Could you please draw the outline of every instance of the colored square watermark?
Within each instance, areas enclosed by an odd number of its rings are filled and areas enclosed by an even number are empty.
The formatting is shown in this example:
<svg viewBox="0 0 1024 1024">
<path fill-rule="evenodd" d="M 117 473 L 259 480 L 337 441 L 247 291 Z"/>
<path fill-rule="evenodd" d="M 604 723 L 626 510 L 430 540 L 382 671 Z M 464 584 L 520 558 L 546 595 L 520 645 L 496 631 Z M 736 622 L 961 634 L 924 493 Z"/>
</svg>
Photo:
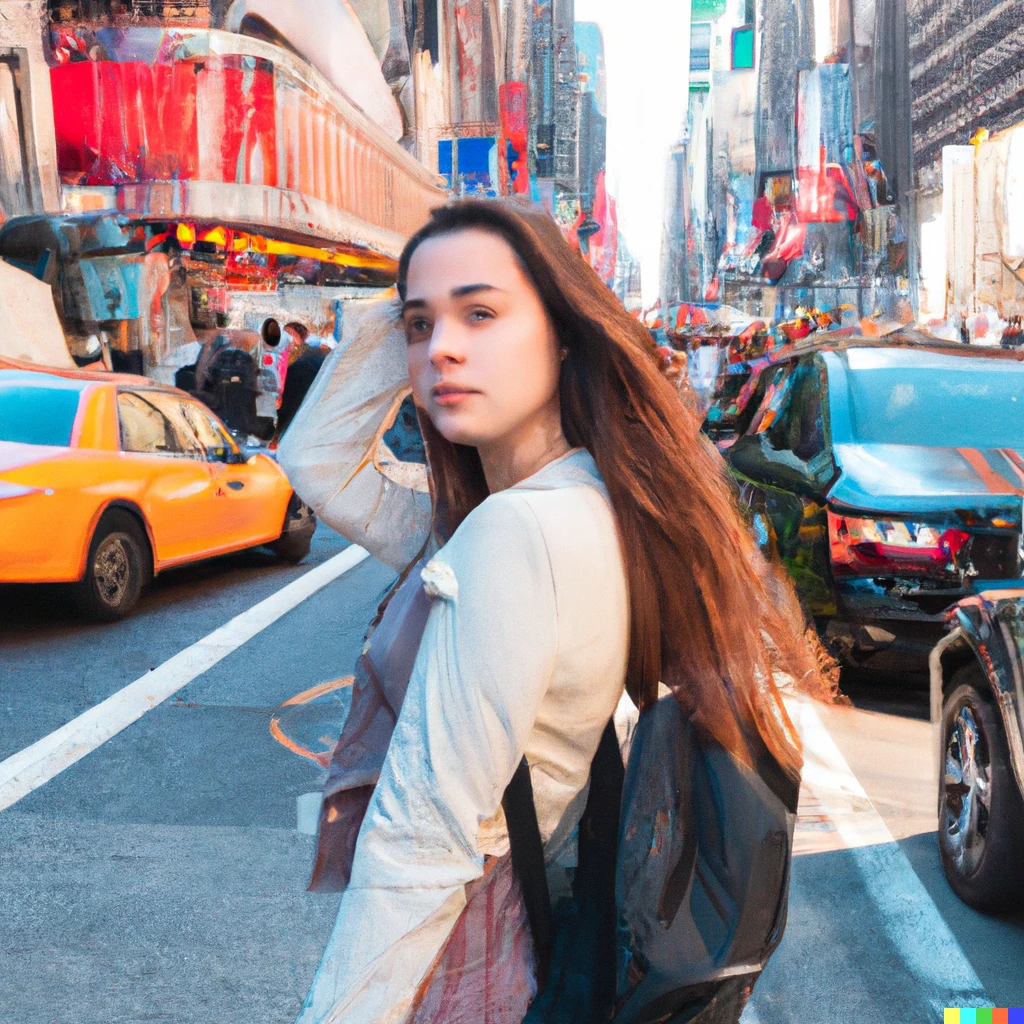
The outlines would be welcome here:
<svg viewBox="0 0 1024 1024">
<path fill-rule="evenodd" d="M 1024 1008 L 945 1008 L 944 1013 L 943 1024 L 1024 1024 Z"/>
</svg>

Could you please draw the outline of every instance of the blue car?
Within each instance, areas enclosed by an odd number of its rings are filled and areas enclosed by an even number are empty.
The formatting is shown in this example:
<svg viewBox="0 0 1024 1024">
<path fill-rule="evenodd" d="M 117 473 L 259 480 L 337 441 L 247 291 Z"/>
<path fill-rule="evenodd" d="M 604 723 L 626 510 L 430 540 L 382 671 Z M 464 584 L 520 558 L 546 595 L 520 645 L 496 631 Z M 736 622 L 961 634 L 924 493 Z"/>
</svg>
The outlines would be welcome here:
<svg viewBox="0 0 1024 1024">
<path fill-rule="evenodd" d="M 845 664 L 874 669 L 926 669 L 928 652 L 943 633 L 944 611 L 955 602 L 993 582 L 1022 576 L 1021 532 L 1024 491 L 1024 356 L 1018 352 L 902 338 L 892 341 L 850 339 L 793 353 L 760 368 L 748 387 L 748 398 L 735 422 L 736 440 L 722 453 L 738 483 L 741 503 L 764 550 L 781 561 L 793 578 L 804 609 Z"/>
</svg>

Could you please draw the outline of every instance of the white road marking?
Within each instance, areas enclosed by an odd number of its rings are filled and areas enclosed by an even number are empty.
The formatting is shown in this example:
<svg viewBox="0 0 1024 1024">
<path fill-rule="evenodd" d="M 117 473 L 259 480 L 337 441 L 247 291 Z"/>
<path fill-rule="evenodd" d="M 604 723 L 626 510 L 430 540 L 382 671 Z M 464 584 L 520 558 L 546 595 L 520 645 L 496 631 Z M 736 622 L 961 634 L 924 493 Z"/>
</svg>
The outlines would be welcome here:
<svg viewBox="0 0 1024 1024">
<path fill-rule="evenodd" d="M 0 811 L 5 810 L 122 731 L 318 591 L 366 559 L 369 552 L 358 546 L 352 545 L 287 585 L 60 728 L 0 763 Z"/>
<path fill-rule="evenodd" d="M 296 798 L 297 824 L 297 831 L 301 834 L 316 836 L 318 831 L 320 812 L 324 794 L 320 791 L 303 794 Z"/>
<path fill-rule="evenodd" d="M 804 743 L 805 764 L 803 776 L 809 804 L 825 812 L 863 881 L 865 891 L 873 902 L 893 947 L 902 958 L 904 971 L 915 980 L 939 1020 L 945 1006 L 974 1007 L 989 1005 L 980 979 L 907 858 L 863 789 L 811 702 L 797 699 L 786 704 Z M 886 967 L 891 977 L 895 965 Z"/>
</svg>

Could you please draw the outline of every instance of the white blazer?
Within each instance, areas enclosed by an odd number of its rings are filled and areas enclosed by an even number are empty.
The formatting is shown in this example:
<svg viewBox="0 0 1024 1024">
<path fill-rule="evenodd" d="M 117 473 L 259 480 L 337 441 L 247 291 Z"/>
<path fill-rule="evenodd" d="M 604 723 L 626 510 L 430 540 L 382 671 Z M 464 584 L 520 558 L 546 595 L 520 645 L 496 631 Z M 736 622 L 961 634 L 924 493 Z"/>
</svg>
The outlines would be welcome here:
<svg viewBox="0 0 1024 1024">
<path fill-rule="evenodd" d="M 524 753 L 528 759 L 553 896 L 567 888 L 567 868 L 575 864 L 575 832 L 586 801 L 590 766 L 602 733 L 623 694 L 628 648 L 628 593 L 619 540 L 606 490 L 589 451 L 577 448 L 511 488 L 488 496 L 423 570 L 424 584 L 433 601 L 418 655 L 377 787 L 360 830 L 349 886 L 343 896 L 333 931 L 298 1024 L 365 1024 L 406 1021 L 413 998 L 465 906 L 465 886 L 483 874 L 484 854 L 501 855 L 509 850 L 501 797 Z"/>
</svg>

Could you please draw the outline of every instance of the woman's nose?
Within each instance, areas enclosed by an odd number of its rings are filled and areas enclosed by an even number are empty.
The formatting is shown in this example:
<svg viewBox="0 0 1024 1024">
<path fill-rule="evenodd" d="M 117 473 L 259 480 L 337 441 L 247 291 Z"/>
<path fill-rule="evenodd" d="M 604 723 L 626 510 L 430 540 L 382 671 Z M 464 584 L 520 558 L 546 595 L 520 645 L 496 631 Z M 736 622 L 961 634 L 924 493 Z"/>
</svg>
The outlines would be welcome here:
<svg viewBox="0 0 1024 1024">
<path fill-rule="evenodd" d="M 452 362 L 461 362 L 465 357 L 464 346 L 455 325 L 443 318 L 438 318 L 435 322 L 430 341 L 428 353 L 431 364 L 437 367 Z"/>
</svg>

